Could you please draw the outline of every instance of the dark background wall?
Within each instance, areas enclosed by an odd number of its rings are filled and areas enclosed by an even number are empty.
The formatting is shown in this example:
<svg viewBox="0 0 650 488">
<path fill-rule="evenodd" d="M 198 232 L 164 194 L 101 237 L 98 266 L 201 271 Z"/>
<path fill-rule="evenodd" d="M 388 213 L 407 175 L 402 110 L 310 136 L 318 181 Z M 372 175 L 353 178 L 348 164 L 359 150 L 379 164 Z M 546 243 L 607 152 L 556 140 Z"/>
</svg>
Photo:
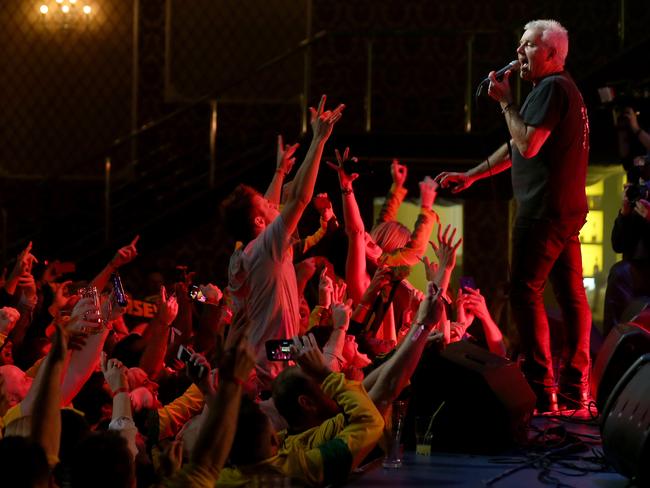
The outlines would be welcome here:
<svg viewBox="0 0 650 488">
<path fill-rule="evenodd" d="M 252 1 L 192 0 L 92 1 L 94 17 L 82 26 L 51 25 L 38 14 L 39 1 L 3 0 L 0 6 L 0 132 L 0 206 L 3 210 L 0 244 L 7 262 L 25 241 L 33 237 L 41 254 L 65 257 L 93 254 L 93 265 L 139 229 L 150 237 L 142 241 L 143 257 L 152 268 L 182 257 L 208 277 L 222 277 L 230 245 L 219 227 L 215 203 L 241 179 L 262 188 L 272 175 L 275 135 L 280 131 L 292 140 L 301 138 L 304 107 L 326 92 L 333 103 L 344 102 L 349 106 L 330 146 L 352 144 L 360 157 L 382 169 L 394 155 L 411 162 L 414 189 L 418 178 L 448 167 L 462 167 L 485 155 L 503 136 L 502 118 L 492 102 L 466 100 L 467 85 L 473 88 L 486 73 L 512 59 L 523 24 L 532 18 L 556 17 L 570 30 L 571 44 L 568 67 L 580 83 L 626 48 L 647 39 L 650 19 L 646 2 L 639 0 L 599 1 L 539 1 L 293 0 Z M 489 208 L 493 219 L 485 220 L 476 211 L 466 216 L 466 225 L 478 231 L 466 234 L 466 256 L 477 256 L 472 266 L 481 274 L 488 262 L 502 279 L 507 269 L 508 178 L 498 182 L 496 197 L 488 189 L 468 195 L 474 209 Z M 188 102 L 216 89 L 219 101 L 216 184 L 206 187 L 208 166 L 210 105 L 205 103 L 111 149 L 113 141 L 141 125 L 188 106 Z M 326 37 L 228 90 L 223 89 L 244 76 L 261 63 L 296 46 L 303 38 L 326 30 Z M 112 159 L 112 233 L 104 234 L 104 157 Z M 359 188 L 366 200 L 385 192 L 387 177 L 383 169 Z M 319 183 L 321 189 L 335 190 L 335 181 L 325 174 Z M 488 254 L 484 235 L 502 236 Z M 466 110 L 470 110 L 471 134 L 467 134 Z M 371 115 L 368 132 L 368 101 Z"/>
</svg>

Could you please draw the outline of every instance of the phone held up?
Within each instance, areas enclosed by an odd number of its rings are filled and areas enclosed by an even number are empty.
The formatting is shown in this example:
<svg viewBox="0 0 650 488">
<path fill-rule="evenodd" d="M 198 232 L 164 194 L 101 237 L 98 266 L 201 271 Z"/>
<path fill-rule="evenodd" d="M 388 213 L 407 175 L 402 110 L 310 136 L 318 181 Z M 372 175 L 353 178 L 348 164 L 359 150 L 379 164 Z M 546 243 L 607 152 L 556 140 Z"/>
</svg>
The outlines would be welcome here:
<svg viewBox="0 0 650 488">
<path fill-rule="evenodd" d="M 273 361 L 288 361 L 292 359 L 290 348 L 293 343 L 292 340 L 286 339 L 274 339 L 266 341 L 265 345 L 267 357 L 268 360 Z"/>
<path fill-rule="evenodd" d="M 178 349 L 177 356 L 178 359 L 189 366 L 189 367 L 193 372 L 197 378 L 201 379 L 205 373 L 205 366 L 197 366 L 190 363 L 190 359 L 193 353 L 192 351 L 181 344 Z"/>
</svg>

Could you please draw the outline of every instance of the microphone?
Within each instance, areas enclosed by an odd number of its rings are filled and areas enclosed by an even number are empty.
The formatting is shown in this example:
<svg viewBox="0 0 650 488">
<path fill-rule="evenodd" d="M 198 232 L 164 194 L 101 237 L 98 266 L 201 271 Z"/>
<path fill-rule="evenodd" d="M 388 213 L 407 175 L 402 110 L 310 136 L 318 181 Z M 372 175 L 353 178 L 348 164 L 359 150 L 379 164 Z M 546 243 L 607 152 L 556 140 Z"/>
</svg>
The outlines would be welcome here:
<svg viewBox="0 0 650 488">
<path fill-rule="evenodd" d="M 508 70 L 514 71 L 518 71 L 521 65 L 518 60 L 513 60 L 507 65 L 499 70 L 495 74 L 497 80 L 501 79 Z M 484 85 L 489 84 L 490 80 L 487 76 L 486 78 L 481 81 L 480 86 Z"/>
</svg>

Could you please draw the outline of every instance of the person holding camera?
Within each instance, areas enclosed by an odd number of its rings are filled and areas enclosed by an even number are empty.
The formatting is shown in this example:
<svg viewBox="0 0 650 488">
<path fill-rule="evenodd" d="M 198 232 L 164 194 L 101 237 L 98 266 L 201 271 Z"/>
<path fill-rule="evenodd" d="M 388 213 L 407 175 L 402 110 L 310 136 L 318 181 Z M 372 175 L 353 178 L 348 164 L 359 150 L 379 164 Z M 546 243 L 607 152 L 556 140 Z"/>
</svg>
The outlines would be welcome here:
<svg viewBox="0 0 650 488">
<path fill-rule="evenodd" d="M 635 167 L 639 169 L 639 175 L 638 183 L 626 185 L 621 209 L 614 223 L 611 236 L 612 246 L 615 252 L 623 254 L 623 259 L 612 266 L 609 273 L 605 299 L 603 325 L 603 333 L 607 334 L 621 319 L 626 309 L 634 299 L 650 296 L 650 158 L 646 157 L 635 158 Z"/>
</svg>

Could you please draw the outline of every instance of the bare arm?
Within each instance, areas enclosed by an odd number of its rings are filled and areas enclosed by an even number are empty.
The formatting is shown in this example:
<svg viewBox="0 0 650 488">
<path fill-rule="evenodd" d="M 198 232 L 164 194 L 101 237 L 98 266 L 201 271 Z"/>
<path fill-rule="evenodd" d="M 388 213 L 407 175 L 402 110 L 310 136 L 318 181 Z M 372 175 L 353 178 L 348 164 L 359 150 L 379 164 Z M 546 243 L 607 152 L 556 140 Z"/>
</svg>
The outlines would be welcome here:
<svg viewBox="0 0 650 488">
<path fill-rule="evenodd" d="M 339 105 L 334 111 L 324 111 L 326 97 L 322 96 L 317 110 L 311 107 L 311 122 L 313 134 L 313 138 L 304 161 L 300 166 L 293 181 L 286 205 L 282 209 L 281 213 L 287 232 L 291 235 L 295 230 L 304 210 L 312 198 L 315 184 L 325 143 L 332 133 L 334 125 L 341 117 L 345 105 Z"/>
<path fill-rule="evenodd" d="M 420 305 L 416 319 L 406 338 L 393 356 L 383 365 L 378 368 L 365 379 L 363 383 L 368 391 L 371 398 L 379 410 L 383 412 L 399 394 L 409 380 L 416 368 L 429 337 L 429 333 L 440 319 L 443 307 L 441 302 L 438 298 L 441 291 L 430 281 L 427 288 L 427 295 Z"/>
<path fill-rule="evenodd" d="M 242 335 L 241 337 L 230 350 L 226 351 L 224 361 L 219 371 L 220 375 L 217 393 L 210 405 L 208 417 L 202 427 L 192 454 L 192 462 L 197 465 L 210 470 L 219 470 L 223 467 L 231 448 L 235 436 L 243 383 L 247 380 L 254 363 L 254 355 L 247 341 L 246 335 Z"/>
<path fill-rule="evenodd" d="M 511 92 L 509 80 L 511 71 L 507 71 L 502 81 L 497 81 L 494 71 L 489 74 L 490 83 L 488 94 L 500 104 L 509 131 L 512 138 L 512 142 L 517 148 L 524 158 L 531 158 L 536 156 L 550 134 L 550 129 L 543 127 L 536 127 L 526 124 L 518 111 Z"/>
<path fill-rule="evenodd" d="M 336 149 L 337 165 L 328 162 L 328 166 L 337 171 L 341 189 L 345 230 L 348 238 L 348 252 L 346 260 L 346 278 L 349 296 L 356 302 L 360 301 L 368 283 L 368 279 L 366 267 L 366 255 L 365 228 L 354 193 L 352 184 L 358 177 L 358 173 L 347 174 L 343 167 L 343 162 L 349 159 L 350 155 L 349 148 L 346 148 L 342 156 Z"/>
<path fill-rule="evenodd" d="M 60 413 L 61 397 L 61 378 L 64 368 L 65 359 L 67 355 L 67 347 L 65 334 L 61 327 L 57 325 L 57 328 L 51 350 L 38 374 L 39 378 L 34 384 L 37 388 L 36 398 L 31 419 L 32 423 L 31 427 L 33 440 L 42 446 L 49 460 L 57 459 L 58 455 L 61 431 L 61 417 Z"/>
<path fill-rule="evenodd" d="M 137 235 L 130 244 L 119 249 L 111 260 L 99 273 L 91 282 L 89 286 L 95 286 L 100 293 L 104 289 L 110 278 L 112 273 L 118 270 L 120 267 L 125 265 L 132 261 L 137 255 L 136 245 L 139 239 L 139 235 Z"/>
<path fill-rule="evenodd" d="M 167 297 L 164 285 L 161 289 L 161 296 L 158 306 L 157 313 L 148 326 L 151 331 L 148 337 L 139 365 L 147 374 L 150 378 L 156 378 L 163 366 L 165 357 L 167 353 L 167 344 L 169 327 L 177 317 L 179 306 L 175 296 Z M 175 354 L 177 349 L 173 344 L 170 353 Z"/>
<path fill-rule="evenodd" d="M 465 172 L 442 172 L 434 179 L 444 188 L 452 187 L 452 193 L 458 193 L 466 189 L 478 180 L 490 177 L 507 170 L 511 167 L 511 162 L 507 144 L 503 144 L 485 160 L 476 166 Z"/>
<path fill-rule="evenodd" d="M 265 198 L 270 202 L 276 205 L 280 204 L 283 183 L 286 177 L 291 171 L 295 162 L 294 154 L 299 145 L 300 144 L 288 145 L 284 145 L 282 135 L 278 135 L 276 163 L 276 169 L 270 184 L 265 194 Z"/>
</svg>

